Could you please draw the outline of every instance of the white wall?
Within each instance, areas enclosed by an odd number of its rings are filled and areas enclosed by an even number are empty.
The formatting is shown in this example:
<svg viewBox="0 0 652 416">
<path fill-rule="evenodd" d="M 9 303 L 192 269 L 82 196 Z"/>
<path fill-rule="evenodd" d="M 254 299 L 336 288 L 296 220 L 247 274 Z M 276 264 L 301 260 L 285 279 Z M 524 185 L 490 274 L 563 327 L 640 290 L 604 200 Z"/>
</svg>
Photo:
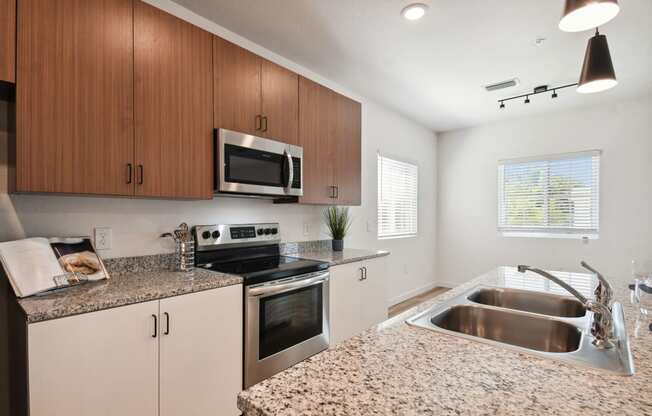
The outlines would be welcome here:
<svg viewBox="0 0 652 416">
<path fill-rule="evenodd" d="M 390 298 L 395 302 L 417 291 L 434 285 L 435 259 L 432 254 L 435 244 L 436 137 L 431 131 L 403 117 L 359 96 L 220 27 L 166 0 L 150 2 L 202 27 L 239 44 L 362 102 L 362 206 L 352 209 L 354 220 L 350 236 L 344 244 L 349 247 L 387 249 L 393 251 L 387 263 L 390 270 Z M 3 175 L 3 157 L 0 157 L 0 241 L 31 236 L 90 235 L 94 227 L 107 226 L 113 228 L 113 247 L 101 253 L 105 258 L 168 252 L 172 250 L 171 242 L 157 237 L 163 232 L 169 231 L 184 220 L 190 224 L 235 223 L 280 221 L 283 241 L 297 241 L 327 238 L 322 229 L 321 220 L 322 206 L 275 205 L 269 200 L 230 198 L 219 197 L 211 201 L 180 201 L 41 195 L 7 195 Z M 420 235 L 416 238 L 378 241 L 376 237 L 376 190 L 377 186 L 376 153 L 379 151 L 418 163 L 420 167 L 420 186 L 419 225 Z M 0 117 L 6 118 L 7 111 L 5 103 L 0 102 Z M 6 156 L 6 147 L 0 139 L 0 155 Z M 304 234 L 304 223 L 309 231 Z"/>
<path fill-rule="evenodd" d="M 450 285 L 462 283 L 498 265 L 528 264 L 554 269 L 577 270 L 582 258 L 609 276 L 628 279 L 633 258 L 642 263 L 652 272 L 652 96 L 595 107 L 518 119 L 438 134 L 438 282 Z M 585 244 L 580 240 L 501 237 L 497 231 L 497 163 L 499 159 L 577 151 L 602 148 L 600 203 L 600 238 Z"/>
</svg>

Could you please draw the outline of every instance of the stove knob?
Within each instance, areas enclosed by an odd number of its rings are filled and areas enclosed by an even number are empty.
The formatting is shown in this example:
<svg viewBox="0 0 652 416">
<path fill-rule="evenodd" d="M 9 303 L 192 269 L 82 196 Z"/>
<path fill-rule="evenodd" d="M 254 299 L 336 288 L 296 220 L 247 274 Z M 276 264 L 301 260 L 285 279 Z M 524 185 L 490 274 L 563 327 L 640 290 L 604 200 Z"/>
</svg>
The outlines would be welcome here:
<svg viewBox="0 0 652 416">
<path fill-rule="evenodd" d="M 216 231 L 213 231 L 211 235 L 213 239 L 218 239 L 220 236 L 221 235 L 219 231 L 215 230 Z"/>
<path fill-rule="evenodd" d="M 258 228 L 260 229 L 257 229 L 257 233 L 259 236 L 263 235 L 264 231 L 262 228 Z"/>
<path fill-rule="evenodd" d="M 278 229 L 276 228 L 272 228 L 271 230 L 271 234 L 275 235 L 278 234 Z"/>
<path fill-rule="evenodd" d="M 269 235 L 271 233 L 271 229 L 270 228 L 266 228 L 265 230 L 264 228 L 264 233 L 265 235 Z"/>
<path fill-rule="evenodd" d="M 202 234 L 202 238 L 205 239 L 209 239 L 211 237 L 211 233 L 208 231 L 204 231 Z"/>
</svg>

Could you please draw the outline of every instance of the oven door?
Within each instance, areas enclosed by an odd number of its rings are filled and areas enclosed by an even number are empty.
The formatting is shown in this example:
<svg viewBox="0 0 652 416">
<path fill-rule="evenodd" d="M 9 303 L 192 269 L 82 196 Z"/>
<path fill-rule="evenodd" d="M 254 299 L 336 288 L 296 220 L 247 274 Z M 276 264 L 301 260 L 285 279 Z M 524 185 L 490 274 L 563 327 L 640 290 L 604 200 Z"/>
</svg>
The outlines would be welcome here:
<svg viewBox="0 0 652 416">
<path fill-rule="evenodd" d="M 330 339 L 329 332 L 329 272 L 317 272 L 267 283 L 245 287 L 245 339 L 244 388 L 247 388 L 288 368 L 317 353 L 328 348 Z"/>
<path fill-rule="evenodd" d="M 216 183 L 218 192 L 257 195 L 286 196 L 303 196 L 302 187 L 303 168 L 302 163 L 303 151 L 301 147 L 290 145 L 280 142 L 224 129 L 220 129 L 217 134 Z"/>
</svg>

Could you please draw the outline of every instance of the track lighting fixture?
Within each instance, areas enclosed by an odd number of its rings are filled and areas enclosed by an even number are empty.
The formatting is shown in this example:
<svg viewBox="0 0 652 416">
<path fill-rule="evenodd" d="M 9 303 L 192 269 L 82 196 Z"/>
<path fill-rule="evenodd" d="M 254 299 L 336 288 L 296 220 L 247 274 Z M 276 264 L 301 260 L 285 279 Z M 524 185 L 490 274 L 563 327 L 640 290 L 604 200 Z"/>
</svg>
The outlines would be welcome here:
<svg viewBox="0 0 652 416">
<path fill-rule="evenodd" d="M 529 97 L 532 96 L 544 93 L 547 93 L 552 90 L 551 98 L 554 99 L 558 97 L 557 90 L 573 87 L 578 85 L 578 83 L 573 83 L 550 88 L 546 85 L 543 85 L 535 87 L 532 92 L 511 97 L 500 99 L 498 101 L 500 110 L 505 108 L 504 102 L 517 99 L 525 98 L 524 104 L 529 104 L 531 101 Z"/>
</svg>

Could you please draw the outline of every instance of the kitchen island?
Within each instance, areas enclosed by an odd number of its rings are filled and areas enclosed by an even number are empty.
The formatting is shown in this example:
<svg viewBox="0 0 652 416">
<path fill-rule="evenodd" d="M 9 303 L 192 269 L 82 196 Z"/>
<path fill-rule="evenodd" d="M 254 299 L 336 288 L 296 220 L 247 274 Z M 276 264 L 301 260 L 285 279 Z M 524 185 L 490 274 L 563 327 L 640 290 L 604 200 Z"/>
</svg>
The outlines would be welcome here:
<svg viewBox="0 0 652 416">
<path fill-rule="evenodd" d="M 501 267 L 479 277 L 309 359 L 241 393 L 238 399 L 238 406 L 246 416 L 300 415 L 426 415 L 490 414 L 509 415 L 591 415 L 595 414 L 652 415 L 652 334 L 643 323 L 636 322 L 637 312 L 629 302 L 629 291 L 626 281 L 612 280 L 618 301 L 623 304 L 636 372 L 634 376 L 626 377 L 546 359 L 407 325 L 405 319 L 474 287 L 480 285 L 559 292 L 558 288 L 535 275 L 517 273 L 514 268 Z M 574 283 L 593 278 L 590 274 L 572 273 L 566 277 Z"/>
</svg>

